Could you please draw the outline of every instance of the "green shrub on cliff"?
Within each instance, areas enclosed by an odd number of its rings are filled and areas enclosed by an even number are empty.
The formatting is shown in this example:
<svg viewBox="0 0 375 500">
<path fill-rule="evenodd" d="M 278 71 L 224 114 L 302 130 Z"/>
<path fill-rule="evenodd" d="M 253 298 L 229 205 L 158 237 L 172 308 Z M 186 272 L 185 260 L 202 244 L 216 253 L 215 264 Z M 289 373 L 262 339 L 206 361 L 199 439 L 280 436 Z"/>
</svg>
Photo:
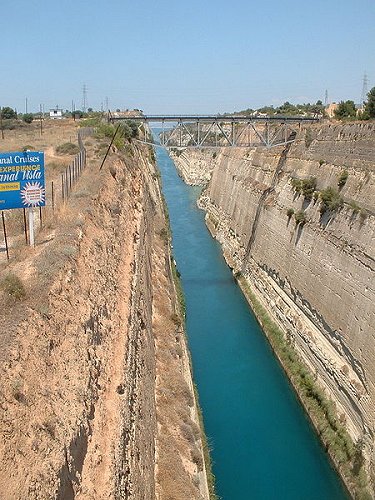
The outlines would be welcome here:
<svg viewBox="0 0 375 500">
<path fill-rule="evenodd" d="M 340 175 L 338 179 L 338 184 L 339 188 L 342 188 L 346 183 L 349 175 L 347 170 L 343 170 Z"/>
<path fill-rule="evenodd" d="M 292 178 L 291 177 L 290 182 L 293 188 L 296 193 L 300 194 L 302 190 L 301 180 L 297 178 Z"/>
<path fill-rule="evenodd" d="M 294 213 L 294 209 L 292 208 L 288 208 L 287 211 L 287 215 L 289 219 L 293 216 Z"/>
<path fill-rule="evenodd" d="M 304 211 L 300 210 L 299 211 L 295 213 L 295 217 L 296 225 L 304 225 L 306 222 L 307 221 L 306 216 Z"/>
<path fill-rule="evenodd" d="M 333 212 L 337 210 L 343 206 L 343 200 L 338 191 L 332 187 L 328 187 L 320 192 L 321 205 L 320 209 L 320 213 L 323 214 L 327 211 Z"/>
<path fill-rule="evenodd" d="M 313 141 L 313 137 L 312 133 L 310 129 L 307 129 L 305 135 L 305 144 L 306 148 L 310 148 L 309 147 Z"/>
<path fill-rule="evenodd" d="M 354 214 L 355 214 L 359 213 L 360 209 L 360 207 L 354 200 L 350 200 L 348 204 L 349 206 L 352 210 Z"/>
<path fill-rule="evenodd" d="M 301 194 L 308 200 L 311 200 L 312 197 L 316 187 L 316 178 L 314 177 L 310 177 L 305 179 L 291 178 L 290 182 L 292 186 L 296 193 Z"/>
<path fill-rule="evenodd" d="M 301 181 L 302 191 L 302 193 L 307 200 L 311 200 L 312 197 L 316 187 L 316 179 L 315 177 L 311 177 Z"/>
</svg>

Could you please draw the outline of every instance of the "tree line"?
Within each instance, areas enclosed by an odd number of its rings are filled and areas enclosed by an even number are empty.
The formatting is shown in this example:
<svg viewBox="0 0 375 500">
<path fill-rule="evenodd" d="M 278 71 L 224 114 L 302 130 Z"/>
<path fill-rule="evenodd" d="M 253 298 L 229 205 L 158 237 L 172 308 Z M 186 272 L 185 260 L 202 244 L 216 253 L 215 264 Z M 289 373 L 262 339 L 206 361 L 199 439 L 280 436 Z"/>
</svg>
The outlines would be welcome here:
<svg viewBox="0 0 375 500">
<path fill-rule="evenodd" d="M 375 118 L 375 87 L 373 87 L 367 95 L 367 101 L 363 102 L 364 106 L 362 110 L 357 110 L 354 101 L 350 100 L 340 102 L 337 108 L 334 112 L 336 118 L 341 119 L 353 119 L 357 118 L 361 120 L 366 120 Z"/>
<path fill-rule="evenodd" d="M 235 113 L 236 114 L 249 115 L 256 115 L 260 114 L 271 115 L 285 115 L 289 116 L 304 115 L 314 116 L 315 115 L 326 116 L 326 110 L 321 100 L 319 100 L 315 103 L 299 104 L 293 104 L 288 101 L 284 102 L 281 106 L 276 107 L 272 106 L 266 106 L 256 109 L 249 108 Z M 340 102 L 334 112 L 335 117 L 338 119 L 355 119 L 366 120 L 375 118 L 375 88 L 374 86 L 367 95 L 367 101 L 363 103 L 364 107 L 358 110 L 353 100 L 349 100 Z"/>
</svg>

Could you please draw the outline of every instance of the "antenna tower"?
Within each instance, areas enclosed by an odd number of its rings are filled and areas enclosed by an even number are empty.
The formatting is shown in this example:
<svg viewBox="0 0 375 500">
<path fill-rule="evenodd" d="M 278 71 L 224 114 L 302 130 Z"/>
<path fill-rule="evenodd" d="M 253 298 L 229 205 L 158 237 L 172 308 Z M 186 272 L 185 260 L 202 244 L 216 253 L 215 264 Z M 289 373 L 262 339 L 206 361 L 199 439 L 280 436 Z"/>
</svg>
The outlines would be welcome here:
<svg viewBox="0 0 375 500">
<path fill-rule="evenodd" d="M 361 97 L 361 103 L 360 101 L 361 107 L 366 100 L 368 91 L 368 78 L 366 73 L 364 73 L 363 80 L 362 92 Z"/>
<path fill-rule="evenodd" d="M 83 85 L 83 91 L 82 89 L 83 95 L 82 106 L 82 110 L 85 114 L 86 110 L 87 102 L 87 92 L 88 90 L 86 84 Z"/>
</svg>

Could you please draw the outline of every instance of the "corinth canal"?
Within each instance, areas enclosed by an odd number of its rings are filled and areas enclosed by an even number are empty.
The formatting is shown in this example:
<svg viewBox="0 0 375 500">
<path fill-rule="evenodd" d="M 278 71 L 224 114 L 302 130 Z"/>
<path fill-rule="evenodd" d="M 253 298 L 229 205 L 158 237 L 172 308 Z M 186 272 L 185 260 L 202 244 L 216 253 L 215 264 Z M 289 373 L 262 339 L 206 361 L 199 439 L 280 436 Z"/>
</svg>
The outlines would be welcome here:
<svg viewBox="0 0 375 500">
<path fill-rule="evenodd" d="M 219 244 L 211 237 L 204 223 L 204 213 L 195 206 L 199 190 L 188 186 L 179 178 L 172 161 L 164 149 L 156 148 L 157 163 L 162 175 L 163 192 L 168 206 L 173 237 L 173 254 L 180 272 L 186 299 L 187 315 L 187 334 L 192 357 L 193 371 L 199 394 L 207 435 L 212 447 L 213 471 L 216 477 L 217 494 L 224 500 L 294 500 L 335 500 L 349 498 L 342 485 L 285 376 L 222 256 Z"/>
</svg>

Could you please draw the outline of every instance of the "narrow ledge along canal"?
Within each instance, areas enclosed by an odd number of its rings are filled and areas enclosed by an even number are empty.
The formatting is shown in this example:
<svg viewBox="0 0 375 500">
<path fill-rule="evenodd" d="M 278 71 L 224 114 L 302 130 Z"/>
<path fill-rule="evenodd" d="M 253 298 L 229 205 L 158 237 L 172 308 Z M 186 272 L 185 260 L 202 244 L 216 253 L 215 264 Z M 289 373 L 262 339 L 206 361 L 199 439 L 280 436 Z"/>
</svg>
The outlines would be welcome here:
<svg viewBox="0 0 375 500">
<path fill-rule="evenodd" d="M 186 185 L 179 177 L 173 162 L 164 149 L 156 147 L 156 157 L 162 180 L 163 191 L 168 207 L 173 238 L 173 254 L 179 270 L 185 295 L 187 312 L 186 325 L 195 381 L 197 385 L 207 436 L 212 448 L 213 473 L 216 477 L 216 492 L 222 500 L 336 500 L 349 498 L 292 389 L 222 255 L 220 246 L 207 230 L 204 220 L 204 212 L 197 208 L 196 201 L 201 189 Z"/>
</svg>

